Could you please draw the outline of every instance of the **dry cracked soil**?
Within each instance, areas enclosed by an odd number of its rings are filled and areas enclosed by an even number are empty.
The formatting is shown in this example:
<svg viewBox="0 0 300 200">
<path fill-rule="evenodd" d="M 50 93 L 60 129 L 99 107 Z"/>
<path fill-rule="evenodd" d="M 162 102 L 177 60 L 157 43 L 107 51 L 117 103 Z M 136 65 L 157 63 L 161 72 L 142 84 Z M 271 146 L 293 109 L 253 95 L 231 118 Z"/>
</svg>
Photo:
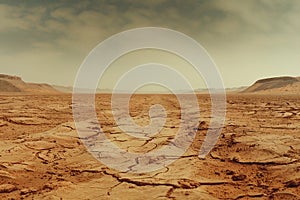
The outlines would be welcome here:
<svg viewBox="0 0 300 200">
<path fill-rule="evenodd" d="M 112 169 L 98 161 L 87 149 L 83 144 L 84 139 L 79 136 L 76 130 L 72 114 L 72 96 L 65 94 L 60 95 L 0 95 L 0 199 L 196 199 L 300 199 L 300 97 L 296 95 L 263 95 L 229 94 L 227 98 L 227 109 L 226 120 L 217 143 L 211 152 L 203 159 L 198 158 L 199 150 L 207 132 L 211 118 L 210 113 L 211 104 L 209 95 L 198 95 L 199 106 L 201 113 L 195 139 L 184 155 L 177 159 L 173 163 L 153 172 L 143 173 L 130 173 L 134 166 L 123 173 Z M 111 96 L 107 94 L 96 95 L 96 107 L 98 119 L 106 136 L 119 147 L 129 152 L 145 153 L 161 148 L 175 137 L 180 125 L 180 106 L 175 95 L 134 95 L 130 102 L 130 115 L 135 123 L 144 126 L 150 123 L 149 110 L 150 106 L 159 103 L 166 109 L 167 118 L 162 131 L 149 139 L 135 138 L 121 131 L 116 124 L 111 111 Z"/>
</svg>

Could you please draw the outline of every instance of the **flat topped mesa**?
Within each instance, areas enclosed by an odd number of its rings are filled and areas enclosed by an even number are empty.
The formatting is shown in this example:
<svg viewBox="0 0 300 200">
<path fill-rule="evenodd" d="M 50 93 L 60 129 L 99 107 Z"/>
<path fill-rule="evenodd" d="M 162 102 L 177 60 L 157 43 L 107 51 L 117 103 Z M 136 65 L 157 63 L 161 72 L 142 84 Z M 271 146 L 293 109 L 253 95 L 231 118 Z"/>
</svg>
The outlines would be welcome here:
<svg viewBox="0 0 300 200">
<path fill-rule="evenodd" d="M 281 77 L 278 77 L 262 79 L 257 81 L 252 85 L 243 91 L 244 92 L 248 93 L 257 92 L 268 92 L 280 94 L 287 93 L 298 93 L 298 92 L 300 88 L 300 78 L 298 77 L 294 77 L 285 76 Z"/>
<path fill-rule="evenodd" d="M 300 81 L 299 78 L 285 76 L 283 77 L 277 77 L 262 79 L 255 82 L 256 83 L 262 83 L 275 82 L 279 82 L 292 83 Z"/>
</svg>

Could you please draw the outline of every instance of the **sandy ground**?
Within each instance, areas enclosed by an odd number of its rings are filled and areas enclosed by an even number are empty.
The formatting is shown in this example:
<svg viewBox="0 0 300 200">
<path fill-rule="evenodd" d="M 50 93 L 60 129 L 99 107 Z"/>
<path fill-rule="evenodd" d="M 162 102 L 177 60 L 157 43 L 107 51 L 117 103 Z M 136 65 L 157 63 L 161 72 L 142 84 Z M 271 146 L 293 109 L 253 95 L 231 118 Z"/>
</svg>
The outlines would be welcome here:
<svg viewBox="0 0 300 200">
<path fill-rule="evenodd" d="M 121 173 L 108 167 L 101 163 L 88 152 L 77 134 L 72 117 L 72 95 L 0 95 L 0 199 L 197 199 L 299 199 L 300 189 L 300 96 L 292 95 L 286 96 L 231 94 L 227 100 L 227 117 L 221 136 L 216 146 L 205 159 L 199 159 L 197 155 L 205 136 L 210 119 L 210 98 L 206 95 L 198 95 L 201 112 L 200 123 L 195 140 L 186 154 L 172 164 L 152 173 L 135 174 L 129 173 Z M 148 111 L 150 106 L 156 103 L 160 103 L 166 108 L 168 116 L 166 123 L 162 131 L 169 135 L 159 134 L 149 141 L 138 141 L 121 132 L 116 126 L 110 110 L 110 95 L 99 95 L 96 99 L 98 117 L 104 131 L 111 140 L 124 149 L 134 152 L 147 152 L 161 147 L 172 139 L 179 127 L 179 105 L 175 97 L 171 95 L 137 95 L 132 98 L 130 109 L 131 115 L 137 124 L 146 125 L 149 121 Z"/>
</svg>

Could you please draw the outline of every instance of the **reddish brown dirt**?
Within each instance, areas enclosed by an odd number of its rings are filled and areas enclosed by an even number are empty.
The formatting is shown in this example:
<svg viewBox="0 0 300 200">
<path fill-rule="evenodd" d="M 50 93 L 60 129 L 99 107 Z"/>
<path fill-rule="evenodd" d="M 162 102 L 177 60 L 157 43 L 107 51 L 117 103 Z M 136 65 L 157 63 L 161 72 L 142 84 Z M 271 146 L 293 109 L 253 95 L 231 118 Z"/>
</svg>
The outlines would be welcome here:
<svg viewBox="0 0 300 200">
<path fill-rule="evenodd" d="M 185 155 L 170 165 L 158 171 L 141 174 L 121 173 L 111 169 L 101 163 L 88 153 L 77 134 L 72 117 L 72 95 L 0 95 L 0 199 L 198 199 L 299 199 L 300 189 L 300 96 L 294 95 L 285 96 L 232 94 L 227 97 L 227 117 L 221 136 L 216 146 L 205 159 L 199 159 L 197 155 L 206 133 L 210 119 L 210 99 L 208 95 L 198 95 L 201 112 L 200 123 L 195 140 Z M 159 103 L 166 108 L 168 117 L 163 131 L 172 135 L 162 138 L 159 133 L 151 142 L 140 143 L 117 129 L 110 110 L 110 95 L 98 95 L 96 101 L 98 117 L 103 129 L 113 142 L 121 147 L 133 152 L 146 152 L 162 146 L 178 131 L 180 110 L 175 96 L 169 95 L 135 95 L 130 102 L 130 113 L 136 123 L 145 126 L 149 121 L 148 110 L 151 105 Z"/>
</svg>

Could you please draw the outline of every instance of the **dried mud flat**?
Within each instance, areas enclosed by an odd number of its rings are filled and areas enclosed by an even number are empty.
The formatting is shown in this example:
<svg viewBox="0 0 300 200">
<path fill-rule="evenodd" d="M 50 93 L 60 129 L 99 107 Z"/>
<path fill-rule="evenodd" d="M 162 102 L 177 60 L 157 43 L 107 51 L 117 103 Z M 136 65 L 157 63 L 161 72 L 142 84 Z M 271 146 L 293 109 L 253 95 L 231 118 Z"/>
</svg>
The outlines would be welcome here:
<svg viewBox="0 0 300 200">
<path fill-rule="evenodd" d="M 200 122 L 195 140 L 185 155 L 170 165 L 158 171 L 143 174 L 121 173 L 107 167 L 94 158 L 85 148 L 76 131 L 72 116 L 72 96 L 65 95 L 0 95 L 0 199 L 198 199 L 299 199 L 300 189 L 300 96 L 295 95 L 285 96 L 233 94 L 227 97 L 227 115 L 222 133 L 216 146 L 205 159 L 199 159 L 197 155 L 206 133 L 210 119 L 210 99 L 208 95 L 198 95 L 201 113 Z M 137 124 L 146 125 L 149 121 L 148 111 L 151 104 L 159 103 L 166 108 L 168 117 L 162 133 L 149 140 L 141 141 L 128 136 L 118 129 L 113 119 L 110 107 L 110 95 L 99 95 L 96 99 L 98 117 L 104 131 L 109 138 L 122 148 L 132 152 L 147 152 L 159 148 L 170 141 L 179 128 L 179 105 L 174 95 L 137 95 L 132 98 L 130 106 L 130 113 Z"/>
</svg>

